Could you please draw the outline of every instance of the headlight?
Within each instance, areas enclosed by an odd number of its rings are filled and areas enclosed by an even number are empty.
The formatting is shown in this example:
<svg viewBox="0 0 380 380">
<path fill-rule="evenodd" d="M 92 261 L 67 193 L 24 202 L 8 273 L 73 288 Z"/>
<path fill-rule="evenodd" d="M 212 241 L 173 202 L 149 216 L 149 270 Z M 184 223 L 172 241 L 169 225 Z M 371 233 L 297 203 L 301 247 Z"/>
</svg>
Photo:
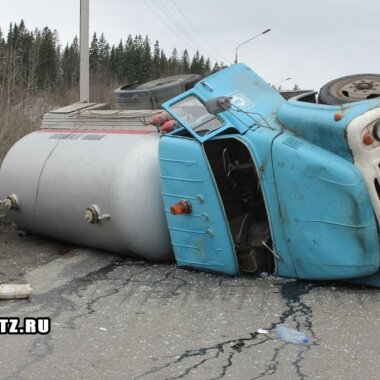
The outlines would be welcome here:
<svg viewBox="0 0 380 380">
<path fill-rule="evenodd" d="M 378 141 L 380 141 L 380 121 L 378 121 L 374 124 L 373 131 L 373 137 Z"/>
</svg>

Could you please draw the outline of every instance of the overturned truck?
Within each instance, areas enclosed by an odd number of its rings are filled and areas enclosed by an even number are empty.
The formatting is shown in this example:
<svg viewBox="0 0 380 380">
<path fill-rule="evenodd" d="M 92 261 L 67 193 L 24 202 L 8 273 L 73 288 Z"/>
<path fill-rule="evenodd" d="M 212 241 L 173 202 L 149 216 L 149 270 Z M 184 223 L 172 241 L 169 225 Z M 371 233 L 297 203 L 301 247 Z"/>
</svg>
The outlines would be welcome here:
<svg viewBox="0 0 380 380">
<path fill-rule="evenodd" d="M 242 272 L 258 273 L 265 272 L 282 276 L 318 280 L 346 280 L 380 287 L 380 255 L 378 229 L 380 217 L 380 100 L 374 99 L 335 106 L 309 103 L 296 98 L 286 101 L 267 83 L 244 64 L 236 64 L 198 82 L 194 87 L 163 104 L 164 111 L 104 111 L 104 105 L 79 103 L 50 113 L 45 116 L 41 129 L 26 136 L 15 144 L 5 158 L 0 171 L 0 194 L 9 216 L 20 228 L 56 239 L 156 261 L 169 261 L 175 259 L 178 265 L 192 269 L 236 275 Z"/>
</svg>

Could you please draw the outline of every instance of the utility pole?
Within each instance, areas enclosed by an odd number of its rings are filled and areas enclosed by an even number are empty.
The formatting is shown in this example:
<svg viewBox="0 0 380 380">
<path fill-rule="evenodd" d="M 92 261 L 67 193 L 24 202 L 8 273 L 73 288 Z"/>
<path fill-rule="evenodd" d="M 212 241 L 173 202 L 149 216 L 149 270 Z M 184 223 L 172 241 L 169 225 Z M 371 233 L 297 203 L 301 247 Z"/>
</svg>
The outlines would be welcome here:
<svg viewBox="0 0 380 380">
<path fill-rule="evenodd" d="M 89 102 L 89 0 L 80 0 L 80 102 Z"/>
</svg>

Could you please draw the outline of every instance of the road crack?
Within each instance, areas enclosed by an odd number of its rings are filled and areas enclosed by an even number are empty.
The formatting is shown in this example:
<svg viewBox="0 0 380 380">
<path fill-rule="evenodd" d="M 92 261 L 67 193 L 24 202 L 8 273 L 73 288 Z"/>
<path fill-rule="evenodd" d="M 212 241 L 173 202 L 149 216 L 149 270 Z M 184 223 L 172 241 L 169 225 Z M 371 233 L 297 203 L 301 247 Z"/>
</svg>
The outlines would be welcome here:
<svg viewBox="0 0 380 380">
<path fill-rule="evenodd" d="M 223 359 L 226 363 L 221 368 L 220 374 L 216 377 L 209 379 L 211 380 L 215 380 L 223 378 L 227 372 L 228 368 L 232 366 L 234 356 L 240 353 L 244 350 L 249 349 L 270 339 L 268 337 L 256 343 L 248 345 L 247 343 L 255 341 L 261 335 L 255 332 L 256 333 L 250 333 L 249 337 L 233 339 L 218 343 L 212 346 L 195 349 L 191 350 L 187 350 L 182 354 L 171 361 L 159 367 L 155 367 L 144 373 L 134 378 L 136 380 L 144 378 L 149 375 L 157 374 L 163 370 L 183 362 L 187 359 L 196 357 L 200 359 L 199 361 L 183 370 L 179 375 L 172 377 L 167 377 L 166 380 L 171 380 L 184 378 L 187 375 L 193 370 L 203 365 L 209 361 L 217 359 L 223 354 L 227 354 L 227 358 Z M 204 356 L 209 355 L 209 358 Z"/>
</svg>

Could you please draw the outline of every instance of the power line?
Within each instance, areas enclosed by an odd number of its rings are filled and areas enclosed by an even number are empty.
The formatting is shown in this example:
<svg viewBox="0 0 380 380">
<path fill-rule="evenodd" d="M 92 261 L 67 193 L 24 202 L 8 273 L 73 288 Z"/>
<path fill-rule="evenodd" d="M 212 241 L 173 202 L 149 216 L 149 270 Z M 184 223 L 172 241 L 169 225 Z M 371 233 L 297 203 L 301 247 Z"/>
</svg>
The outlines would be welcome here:
<svg viewBox="0 0 380 380">
<path fill-rule="evenodd" d="M 213 47 L 197 30 L 189 19 L 178 6 L 173 0 L 170 0 L 170 1 L 174 7 L 175 7 L 192 29 L 212 51 L 223 60 L 226 62 L 228 61 L 225 57 L 216 50 Z"/>
<path fill-rule="evenodd" d="M 168 23 L 166 21 L 162 16 L 151 7 L 147 1 L 148 0 L 143 0 L 144 3 L 154 14 L 156 16 L 162 21 L 162 23 L 166 25 L 170 30 L 181 42 L 185 44 L 185 47 L 188 43 L 188 42 L 182 39 L 182 37 L 177 33 L 176 29 L 172 28 L 172 26 Z"/>
<path fill-rule="evenodd" d="M 206 50 L 202 47 L 199 47 L 199 44 L 193 37 L 177 19 L 166 5 L 162 1 L 158 0 L 153 0 L 161 10 L 168 18 L 179 31 L 193 44 L 194 44 L 195 48 L 194 50 L 203 50 L 203 51 L 207 57 L 214 54 L 211 54 Z"/>
</svg>

